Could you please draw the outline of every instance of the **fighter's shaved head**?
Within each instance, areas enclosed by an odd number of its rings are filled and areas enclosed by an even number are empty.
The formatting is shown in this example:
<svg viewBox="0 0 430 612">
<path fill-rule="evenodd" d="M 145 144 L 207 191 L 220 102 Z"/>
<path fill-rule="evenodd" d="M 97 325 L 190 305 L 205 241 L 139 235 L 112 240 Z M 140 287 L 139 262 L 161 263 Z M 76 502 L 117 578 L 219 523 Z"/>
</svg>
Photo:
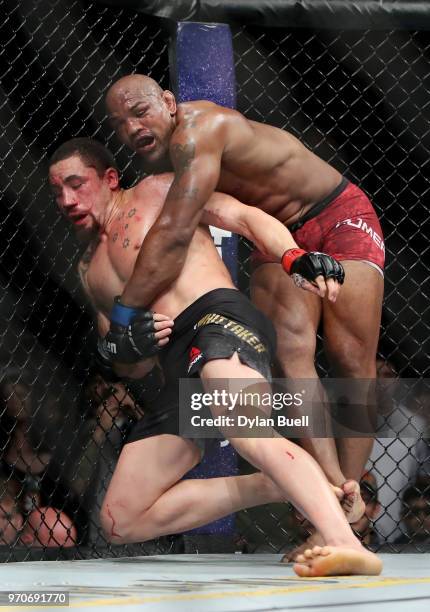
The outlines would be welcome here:
<svg viewBox="0 0 430 612">
<path fill-rule="evenodd" d="M 163 90 L 156 81 L 147 76 L 139 74 L 133 74 L 122 77 L 111 86 L 106 95 L 106 107 L 110 122 L 119 140 L 141 156 L 150 170 L 164 168 L 170 164 L 169 155 L 169 145 L 171 134 L 175 128 L 176 116 L 176 102 L 173 93 L 167 90 Z"/>
<path fill-rule="evenodd" d="M 131 74 L 121 78 L 112 85 L 108 90 L 106 96 L 106 105 L 109 110 L 112 101 L 118 97 L 122 97 L 130 93 L 136 93 L 138 92 L 142 95 L 152 95 L 161 98 L 163 90 L 155 80 L 145 75 L 137 74 Z"/>
</svg>

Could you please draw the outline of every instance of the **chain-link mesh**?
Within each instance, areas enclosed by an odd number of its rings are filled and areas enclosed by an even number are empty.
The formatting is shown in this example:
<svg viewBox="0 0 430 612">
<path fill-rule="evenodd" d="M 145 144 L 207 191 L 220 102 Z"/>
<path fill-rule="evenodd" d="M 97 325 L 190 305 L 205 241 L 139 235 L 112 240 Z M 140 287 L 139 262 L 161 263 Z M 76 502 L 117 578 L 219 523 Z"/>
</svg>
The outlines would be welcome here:
<svg viewBox="0 0 430 612">
<path fill-rule="evenodd" d="M 90 359 L 95 343 L 90 314 L 75 271 L 80 251 L 52 203 L 46 182 L 48 156 L 60 143 L 76 135 L 92 136 L 107 143 L 117 158 L 126 186 L 141 176 L 138 163 L 118 144 L 105 120 L 103 97 L 109 85 L 124 73 L 141 72 L 153 76 L 163 87 L 168 85 L 168 32 L 158 20 L 141 14 L 82 1 L 34 0 L 22 3 L 0 0 L 3 15 L 0 120 L 0 176 L 3 198 L 0 222 L 2 245 L 0 274 L 2 283 L 0 343 L 2 405 L 0 423 L 2 466 L 0 476 L 0 538 L 4 560 L 93 556 L 176 551 L 187 545 L 179 538 L 168 538 L 142 545 L 115 548 L 106 544 L 97 515 L 129 423 L 137 415 L 120 388 L 112 389 L 90 374 Z M 238 108 L 250 118 L 286 128 L 369 193 L 381 218 L 387 245 L 386 291 L 380 352 L 402 376 L 421 377 L 429 376 L 429 317 L 428 210 L 429 106 L 428 33 L 399 31 L 311 31 L 233 27 L 238 87 Z M 377 440 L 372 456 L 372 470 L 361 485 L 369 513 L 367 540 L 372 546 L 388 543 L 397 550 L 409 546 L 421 551 L 428 536 L 429 492 L 427 467 L 430 455 L 426 440 L 411 438 Z M 250 552 L 284 550 L 300 542 L 308 527 L 285 503 L 238 514 L 236 548 Z M 241 288 L 247 291 L 249 244 L 240 243 Z M 404 421 L 421 431 L 420 415 L 404 405 Z M 327 366 L 320 352 L 320 370 L 325 374 Z M 425 391 L 421 402 L 429 404 Z"/>
<path fill-rule="evenodd" d="M 248 117 L 284 128 L 294 133 L 318 155 L 331 163 L 370 194 L 381 220 L 387 245 L 385 304 L 381 345 L 383 356 L 394 361 L 401 376 L 427 376 L 429 371 L 429 312 L 427 298 L 429 290 L 428 237 L 428 160 L 430 147 L 428 54 L 430 47 L 427 32 L 381 31 L 342 32 L 272 29 L 247 28 L 235 32 L 236 63 L 239 92 L 239 109 Z"/>
<path fill-rule="evenodd" d="M 429 314 L 428 199 L 429 195 L 428 162 L 430 146 L 428 56 L 430 48 L 428 32 L 382 31 L 323 31 L 247 28 L 234 31 L 239 108 L 247 117 L 286 129 L 296 135 L 310 148 L 370 194 L 381 221 L 386 243 L 385 297 L 380 344 L 381 376 L 394 376 L 392 369 L 401 376 L 426 377 L 429 371 Z M 362 487 L 369 517 L 356 527 L 367 532 L 365 540 L 376 548 L 386 545 L 389 550 L 424 550 L 430 539 L 430 484 L 429 475 L 430 444 L 419 436 L 426 428 L 430 396 L 424 384 L 420 402 L 410 408 L 399 403 L 393 413 L 410 431 L 399 439 L 385 438 L 376 440 L 369 464 L 370 471 Z M 275 505 L 270 513 L 256 509 L 241 514 L 241 520 L 252 533 L 256 551 L 283 550 L 288 536 L 302 538 L 307 530 L 284 505 Z M 241 249 L 241 284 L 245 291 L 249 281 L 249 244 Z M 318 353 L 319 370 L 322 375 L 328 374 L 327 362 L 320 347 Z"/>
<path fill-rule="evenodd" d="M 76 266 L 79 256 L 77 244 L 56 212 L 47 184 L 47 158 L 60 143 L 77 135 L 88 135 L 111 143 L 111 131 L 104 123 L 103 95 L 110 83 L 123 74 L 136 71 L 149 73 L 166 86 L 168 36 L 153 19 L 87 3 L 61 1 L 16 3 L 6 0 L 0 3 L 5 19 L 1 27 L 3 33 L 0 116 L 1 132 L 1 180 L 3 199 L 0 226 L 3 248 L 0 273 L 3 287 L 0 348 L 2 408 L 1 425 L 2 468 L 0 488 L 0 538 L 6 560 L 66 555 L 69 547 L 78 543 L 80 554 L 124 554 L 123 547 L 107 548 L 99 526 L 98 510 L 123 439 L 127 416 L 118 416 L 118 404 L 101 401 L 109 393 L 89 377 L 90 356 L 93 348 L 92 315 L 79 286 Z M 136 179 L 139 170 L 115 142 L 111 144 L 128 183 Z M 171 550 L 170 540 L 136 547 L 139 552 Z M 124 547 L 128 554 L 134 547 Z"/>
</svg>

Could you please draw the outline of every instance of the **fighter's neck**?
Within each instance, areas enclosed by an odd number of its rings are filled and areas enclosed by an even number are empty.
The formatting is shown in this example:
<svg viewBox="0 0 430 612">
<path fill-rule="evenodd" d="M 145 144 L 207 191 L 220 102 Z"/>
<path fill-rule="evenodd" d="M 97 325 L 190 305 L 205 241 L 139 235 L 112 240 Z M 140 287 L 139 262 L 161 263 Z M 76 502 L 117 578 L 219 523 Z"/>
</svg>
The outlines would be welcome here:
<svg viewBox="0 0 430 612">
<path fill-rule="evenodd" d="M 105 209 L 104 213 L 101 217 L 99 224 L 99 233 L 102 234 L 104 233 L 107 234 L 116 214 L 118 213 L 124 204 L 127 199 L 125 194 L 127 190 L 121 189 L 123 188 L 119 188 L 112 192 L 110 200 Z"/>
<path fill-rule="evenodd" d="M 81 231 L 77 230 L 77 237 L 79 242 L 87 249 L 91 244 L 97 244 L 107 238 L 111 226 L 116 214 L 118 213 L 127 200 L 126 190 L 119 188 L 110 194 L 111 196 L 104 209 L 97 218 L 95 218 L 96 223 L 90 231 L 86 230 Z"/>
</svg>

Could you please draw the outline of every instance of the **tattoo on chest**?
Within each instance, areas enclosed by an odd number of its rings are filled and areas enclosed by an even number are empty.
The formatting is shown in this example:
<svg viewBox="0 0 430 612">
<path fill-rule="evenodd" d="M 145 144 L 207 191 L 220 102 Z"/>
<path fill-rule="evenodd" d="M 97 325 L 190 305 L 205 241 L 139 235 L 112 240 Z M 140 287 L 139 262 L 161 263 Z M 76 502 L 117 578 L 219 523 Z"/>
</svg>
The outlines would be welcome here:
<svg viewBox="0 0 430 612">
<path fill-rule="evenodd" d="M 195 145 L 192 143 L 187 143 L 183 145 L 179 144 L 175 144 L 172 146 L 171 153 L 172 162 L 175 168 L 176 172 L 177 178 L 180 178 L 190 167 L 191 163 L 195 156 Z"/>
<path fill-rule="evenodd" d="M 119 228 L 119 231 L 115 232 L 112 237 L 112 242 L 117 242 L 120 238 L 122 241 L 122 248 L 125 249 L 129 247 L 131 240 L 126 236 L 124 236 L 125 232 L 129 227 L 129 223 L 125 223 L 124 225 Z M 117 215 L 117 221 L 125 220 L 128 218 L 130 219 L 135 216 L 137 212 L 137 208 L 132 208 L 127 211 L 123 211 Z"/>
</svg>

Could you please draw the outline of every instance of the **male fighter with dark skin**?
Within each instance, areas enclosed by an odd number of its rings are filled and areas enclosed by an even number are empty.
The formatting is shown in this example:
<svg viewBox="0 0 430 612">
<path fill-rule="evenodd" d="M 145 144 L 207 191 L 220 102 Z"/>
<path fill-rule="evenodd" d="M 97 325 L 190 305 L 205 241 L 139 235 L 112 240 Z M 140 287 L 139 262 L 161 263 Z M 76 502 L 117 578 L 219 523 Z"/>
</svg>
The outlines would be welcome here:
<svg viewBox="0 0 430 612">
<path fill-rule="evenodd" d="M 229 194 L 274 216 L 288 227 L 300 221 L 319 203 L 339 189 L 342 178 L 338 171 L 303 146 L 293 135 L 271 126 L 248 120 L 241 114 L 206 101 L 194 101 L 177 105 L 172 93 L 161 89 L 155 81 L 142 75 L 128 75 L 113 84 L 106 96 L 108 114 L 119 139 L 144 159 L 145 170 L 155 173 L 174 170 L 175 178 L 168 192 L 163 209 L 144 242 L 133 272 L 122 293 L 121 303 L 128 306 L 145 307 L 166 290 L 178 275 L 184 263 L 189 243 L 200 220 L 204 204 L 215 190 Z M 303 241 L 311 223 L 320 223 L 321 215 L 299 230 L 301 241 L 293 233 L 298 244 L 311 251 L 324 251 L 343 261 L 346 281 L 336 302 L 298 290 L 289 276 L 279 274 L 279 262 L 260 265 L 253 274 L 251 289 L 253 302 L 275 323 L 278 340 L 278 360 L 284 375 L 291 378 L 317 378 L 314 362 L 318 324 L 323 321 L 325 350 L 336 376 L 375 379 L 375 361 L 383 294 L 381 251 L 383 244 L 377 218 L 366 198 L 366 219 L 372 218 L 373 227 L 363 225 L 345 209 L 331 225 L 350 248 L 345 256 L 339 256 L 335 245 L 332 252 L 324 246 L 307 248 Z M 342 487 L 352 507 L 351 521 L 357 520 L 364 511 L 358 483 L 372 447 L 371 438 L 325 439 L 302 439 L 301 444 L 317 459 L 332 484 Z M 340 197 L 348 197 L 348 203 L 358 207 L 365 196 L 356 186 L 349 185 Z M 360 247 L 351 255 L 352 243 Z M 369 255 L 372 249 L 378 251 L 375 257 Z"/>
<path fill-rule="evenodd" d="M 101 520 L 108 539 L 116 543 L 134 542 L 187 530 L 248 506 L 288 499 L 312 522 L 323 536 L 326 546 L 313 548 L 297 558 L 294 569 L 299 576 L 314 576 L 340 574 L 379 574 L 382 568 L 381 560 L 364 548 L 354 535 L 332 488 L 318 464 L 305 450 L 273 432 L 272 438 L 231 438 L 229 442 L 261 472 L 251 475 L 203 480 L 179 480 L 201 459 L 201 452 L 193 441 L 172 434 L 152 435 L 129 442 L 123 448 L 102 507 Z M 102 336 L 109 327 L 108 317 L 114 302 L 114 296 L 121 292 L 132 273 L 142 242 L 159 214 L 173 178 L 172 174 L 149 177 L 127 191 L 120 189 L 117 171 L 112 166 L 102 170 L 78 153 L 69 150 L 67 154 L 51 158 L 49 179 L 59 208 L 74 225 L 80 238 L 89 245 L 79 266 L 83 286 L 98 314 L 99 331 Z M 240 296 L 214 245 L 207 226 L 198 225 L 191 240 L 185 263 L 173 286 L 150 305 L 153 311 L 167 314 L 156 323 L 158 341 L 169 331 L 173 320 L 204 296 L 217 290 Z M 241 231 L 264 251 L 278 260 L 285 248 L 295 244 L 285 226 L 255 208 L 244 206 L 226 194 L 212 194 L 200 218 L 205 224 L 218 220 L 232 231 Z M 199 373 L 202 381 L 224 378 L 259 380 L 266 385 L 262 374 L 239 359 L 235 351 L 229 359 L 217 358 L 204 362 Z M 139 364 L 121 365 L 122 375 L 143 376 Z M 154 365 L 147 360 L 142 364 L 145 370 Z"/>
</svg>

